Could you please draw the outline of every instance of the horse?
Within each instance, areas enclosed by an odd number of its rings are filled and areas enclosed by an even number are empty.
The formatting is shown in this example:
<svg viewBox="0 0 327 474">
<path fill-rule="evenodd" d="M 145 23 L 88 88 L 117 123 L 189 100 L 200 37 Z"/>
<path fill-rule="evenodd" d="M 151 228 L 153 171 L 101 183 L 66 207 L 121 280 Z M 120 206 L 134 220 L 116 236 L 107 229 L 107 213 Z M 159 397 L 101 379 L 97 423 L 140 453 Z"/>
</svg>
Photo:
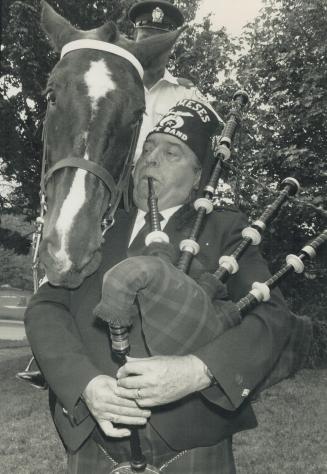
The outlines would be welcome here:
<svg viewBox="0 0 327 474">
<path fill-rule="evenodd" d="M 101 222 L 108 206 L 116 207 L 123 187 L 127 187 L 127 180 L 130 170 L 131 148 L 145 109 L 143 80 L 143 68 L 149 67 L 161 56 L 171 49 L 183 29 L 166 33 L 136 42 L 121 35 L 113 21 L 109 21 L 100 27 L 86 31 L 75 28 L 43 0 L 41 16 L 41 24 L 56 51 L 61 53 L 61 59 L 52 70 L 46 87 L 47 109 L 44 130 L 44 158 L 42 167 L 49 170 L 42 173 L 41 186 L 46 196 L 46 211 L 43 228 L 43 237 L 39 252 L 40 260 L 50 284 L 72 289 L 81 285 L 85 278 L 96 271 L 101 261 L 101 245 L 103 240 Z"/>
</svg>

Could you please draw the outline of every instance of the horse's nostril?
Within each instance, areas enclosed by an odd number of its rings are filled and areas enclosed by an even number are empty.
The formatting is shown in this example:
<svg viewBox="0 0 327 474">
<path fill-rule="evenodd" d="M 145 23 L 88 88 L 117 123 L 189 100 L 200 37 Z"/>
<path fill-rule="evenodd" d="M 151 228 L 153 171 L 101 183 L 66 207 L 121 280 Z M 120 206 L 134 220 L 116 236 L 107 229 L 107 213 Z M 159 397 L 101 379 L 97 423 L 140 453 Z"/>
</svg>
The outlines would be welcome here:
<svg viewBox="0 0 327 474">
<path fill-rule="evenodd" d="M 45 266 L 48 271 L 63 273 L 69 271 L 72 266 L 72 262 L 70 257 L 67 252 L 63 249 L 58 249 L 53 242 L 49 241 L 49 240 L 45 238 L 40 249 L 40 257 L 41 261 Z"/>
<path fill-rule="evenodd" d="M 56 246 L 56 242 L 46 237 L 43 241 L 40 248 L 40 259 L 46 270 L 46 273 L 55 278 L 65 278 L 69 275 L 77 275 L 83 272 L 88 274 L 96 270 L 101 260 L 99 249 L 97 242 L 89 243 L 87 247 L 79 248 L 79 252 L 70 253 L 69 248 Z"/>
</svg>

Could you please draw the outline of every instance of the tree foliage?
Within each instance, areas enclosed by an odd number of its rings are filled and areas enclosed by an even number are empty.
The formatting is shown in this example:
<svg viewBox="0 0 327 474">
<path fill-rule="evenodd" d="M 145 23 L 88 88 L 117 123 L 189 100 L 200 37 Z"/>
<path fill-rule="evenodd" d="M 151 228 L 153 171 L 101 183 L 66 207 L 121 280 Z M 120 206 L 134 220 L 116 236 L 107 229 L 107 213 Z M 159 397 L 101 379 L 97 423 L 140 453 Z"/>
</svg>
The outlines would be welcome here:
<svg viewBox="0 0 327 474">
<path fill-rule="evenodd" d="M 32 251 L 30 245 L 34 226 L 24 221 L 23 216 L 8 214 L 1 215 L 0 230 L 0 284 L 9 284 L 14 287 L 31 290 L 33 286 L 32 277 Z"/>
<path fill-rule="evenodd" d="M 324 0 L 266 0 L 260 15 L 245 29 L 240 46 L 247 46 L 247 52 L 237 60 L 237 79 L 250 93 L 252 100 L 245 127 L 251 136 L 244 134 L 243 153 L 239 173 L 244 196 L 250 198 L 251 208 L 257 213 L 257 207 L 268 204 L 271 199 L 264 190 L 260 190 L 260 184 L 274 184 L 289 175 L 298 179 L 302 187 L 299 199 L 303 202 L 295 201 L 285 207 L 266 238 L 265 252 L 274 269 L 280 266 L 285 254 L 292 250 L 296 252 L 312 236 L 326 227 L 327 191 L 326 182 L 327 172 L 326 151 L 327 139 L 325 131 L 327 124 L 327 91 L 325 67 L 326 61 L 326 23 L 327 5 Z M 326 252 L 322 252 L 315 263 L 309 266 L 305 277 L 294 276 L 286 282 L 287 291 L 294 300 L 294 307 L 310 313 L 313 305 L 320 315 L 326 317 L 327 300 L 326 289 Z M 258 180 L 258 186 L 250 184 L 248 180 L 241 180 L 245 171 Z M 303 291 L 294 298 L 299 286 Z"/>
</svg>

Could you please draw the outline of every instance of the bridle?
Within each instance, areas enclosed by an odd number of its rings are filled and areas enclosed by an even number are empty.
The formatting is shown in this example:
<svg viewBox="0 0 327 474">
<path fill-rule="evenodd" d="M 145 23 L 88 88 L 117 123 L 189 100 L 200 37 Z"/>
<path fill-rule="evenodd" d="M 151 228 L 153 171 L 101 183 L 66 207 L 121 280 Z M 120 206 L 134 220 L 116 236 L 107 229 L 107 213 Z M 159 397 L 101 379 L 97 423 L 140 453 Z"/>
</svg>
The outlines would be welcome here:
<svg viewBox="0 0 327 474">
<path fill-rule="evenodd" d="M 103 235 L 114 223 L 114 216 L 123 195 L 125 207 L 128 207 L 128 185 L 131 173 L 133 160 L 139 136 L 140 129 L 142 124 L 142 118 L 139 119 L 134 126 L 132 140 L 117 184 L 111 174 L 102 166 L 94 162 L 81 158 L 71 157 L 60 160 L 48 169 L 47 140 L 48 106 L 43 124 L 43 131 L 42 135 L 43 147 L 40 188 L 40 214 L 36 221 L 36 229 L 33 239 L 33 255 L 32 264 L 34 288 L 35 293 L 39 285 L 38 277 L 39 257 L 39 248 L 41 240 L 44 223 L 44 216 L 46 212 L 46 188 L 47 184 L 55 172 L 61 169 L 68 167 L 82 169 L 92 174 L 101 180 L 110 193 L 110 198 L 103 222 L 102 221 Z M 142 81 L 144 73 L 143 67 L 134 55 L 122 48 L 116 45 L 98 40 L 86 39 L 71 41 L 63 47 L 60 60 L 69 52 L 81 49 L 92 49 L 104 51 L 121 57 L 130 62 L 137 71 Z"/>
</svg>

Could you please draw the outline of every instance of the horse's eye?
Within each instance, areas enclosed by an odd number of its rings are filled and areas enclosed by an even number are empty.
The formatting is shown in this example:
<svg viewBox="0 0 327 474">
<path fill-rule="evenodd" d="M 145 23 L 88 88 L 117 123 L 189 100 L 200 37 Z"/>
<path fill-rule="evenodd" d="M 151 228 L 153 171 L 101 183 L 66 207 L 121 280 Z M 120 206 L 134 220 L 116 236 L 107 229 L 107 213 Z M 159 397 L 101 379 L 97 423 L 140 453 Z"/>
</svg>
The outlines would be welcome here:
<svg viewBox="0 0 327 474">
<path fill-rule="evenodd" d="M 53 90 L 49 90 L 46 95 L 47 102 L 53 105 L 54 105 L 56 101 L 56 97 L 54 92 Z"/>
</svg>

